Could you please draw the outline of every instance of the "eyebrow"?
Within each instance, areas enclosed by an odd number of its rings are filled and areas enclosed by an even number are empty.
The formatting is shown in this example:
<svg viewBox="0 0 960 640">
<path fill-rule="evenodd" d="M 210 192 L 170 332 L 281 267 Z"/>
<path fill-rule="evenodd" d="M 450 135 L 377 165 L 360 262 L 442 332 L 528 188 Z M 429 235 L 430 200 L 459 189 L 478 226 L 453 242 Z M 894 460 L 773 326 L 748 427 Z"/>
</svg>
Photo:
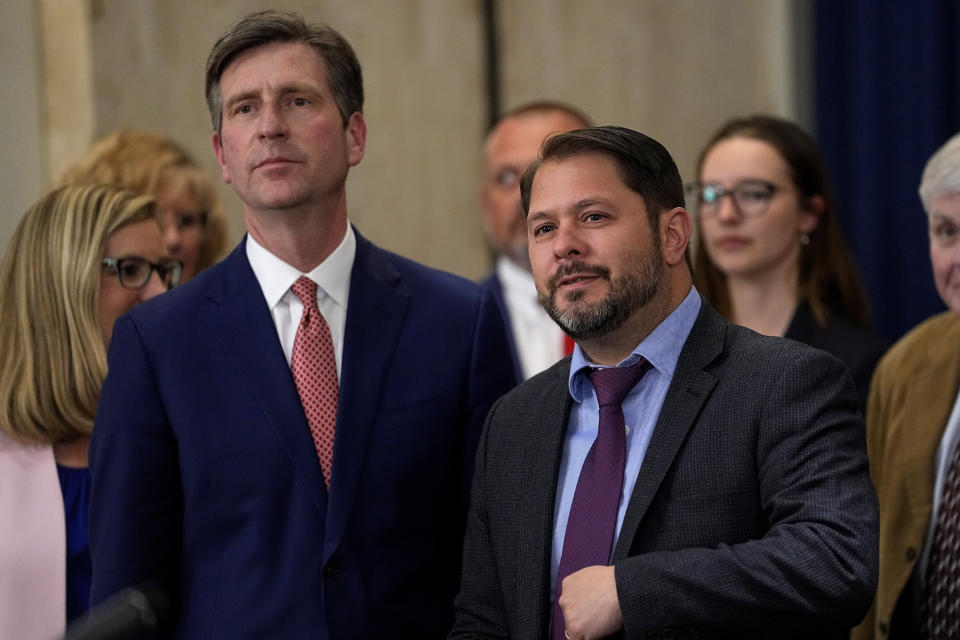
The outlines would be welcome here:
<svg viewBox="0 0 960 640">
<path fill-rule="evenodd" d="M 611 203 L 603 198 L 598 196 L 593 196 L 581 200 L 576 203 L 575 206 L 576 209 L 581 209 L 589 207 L 598 204 L 606 206 L 611 206 Z"/>
<path fill-rule="evenodd" d="M 286 84 L 278 87 L 271 92 L 281 96 L 293 93 L 301 93 L 306 94 L 316 99 L 320 99 L 323 97 L 322 92 L 315 88 L 300 84 Z M 250 89 L 239 93 L 229 98 L 225 103 L 225 109 L 228 110 L 238 103 L 251 99 L 258 99 L 261 94 L 261 89 Z"/>
<path fill-rule="evenodd" d="M 608 207 L 614 206 L 608 201 L 598 196 L 592 196 L 578 201 L 573 205 L 573 209 L 580 210 L 599 204 Z M 530 221 L 537 220 L 541 218 L 546 218 L 551 217 L 551 214 L 545 211 L 539 211 L 529 215 L 526 220 Z"/>
<path fill-rule="evenodd" d="M 531 214 L 527 216 L 527 223 L 533 222 L 540 219 L 549 218 L 550 216 L 549 214 L 543 211 L 538 211 L 538 212 Z"/>
<path fill-rule="evenodd" d="M 250 99 L 259 97 L 259 91 L 253 90 L 248 90 L 230 97 L 224 104 L 225 111 L 228 111 L 235 105 Z"/>
</svg>

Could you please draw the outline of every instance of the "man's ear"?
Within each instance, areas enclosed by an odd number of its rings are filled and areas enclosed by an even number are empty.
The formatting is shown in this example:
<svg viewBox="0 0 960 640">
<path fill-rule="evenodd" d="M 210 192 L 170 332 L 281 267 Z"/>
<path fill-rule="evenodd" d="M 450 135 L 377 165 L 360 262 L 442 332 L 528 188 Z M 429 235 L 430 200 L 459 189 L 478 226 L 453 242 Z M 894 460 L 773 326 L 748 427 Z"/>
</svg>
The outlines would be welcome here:
<svg viewBox="0 0 960 640">
<path fill-rule="evenodd" d="M 364 154 L 365 148 L 365 142 L 367 130 L 364 118 L 360 112 L 354 112 L 348 120 L 345 129 L 346 129 L 348 150 L 348 166 L 355 166 L 360 162 Z"/>
<path fill-rule="evenodd" d="M 691 238 L 693 224 L 690 214 L 685 208 L 677 207 L 676 208 L 662 212 L 660 218 L 661 251 L 664 262 L 670 266 L 674 266 L 685 261 L 685 254 Z"/>
<path fill-rule="evenodd" d="M 213 132 L 212 137 L 212 143 L 217 161 L 220 167 L 223 181 L 228 184 L 232 182 L 229 173 L 225 160 L 224 153 L 219 134 L 217 132 Z"/>
</svg>

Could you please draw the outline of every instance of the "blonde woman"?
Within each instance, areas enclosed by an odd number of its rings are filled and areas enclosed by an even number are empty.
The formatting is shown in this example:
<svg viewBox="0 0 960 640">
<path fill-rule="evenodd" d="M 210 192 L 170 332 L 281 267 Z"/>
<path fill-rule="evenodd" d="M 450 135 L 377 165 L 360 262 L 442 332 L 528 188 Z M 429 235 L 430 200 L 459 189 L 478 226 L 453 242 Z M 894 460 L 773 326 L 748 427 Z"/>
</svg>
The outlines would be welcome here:
<svg viewBox="0 0 960 640">
<path fill-rule="evenodd" d="M 86 533 L 87 499 L 90 481 L 87 454 L 100 388 L 106 372 L 106 349 L 115 319 L 138 304 L 178 284 L 182 265 L 166 255 L 153 199 L 104 185 L 60 188 L 43 197 L 26 214 L 14 232 L 0 266 L 0 450 L 0 638 L 49 638 L 63 632 L 66 622 L 84 612 L 88 603 L 91 565 Z"/>
<path fill-rule="evenodd" d="M 119 129 L 96 142 L 86 154 L 67 169 L 61 180 L 62 184 L 110 184 L 154 197 L 163 231 L 163 238 L 169 255 L 184 262 L 183 281 L 187 280 L 216 262 L 224 251 L 226 240 L 226 225 L 223 210 L 212 181 L 186 150 L 168 138 L 139 130 Z"/>
</svg>

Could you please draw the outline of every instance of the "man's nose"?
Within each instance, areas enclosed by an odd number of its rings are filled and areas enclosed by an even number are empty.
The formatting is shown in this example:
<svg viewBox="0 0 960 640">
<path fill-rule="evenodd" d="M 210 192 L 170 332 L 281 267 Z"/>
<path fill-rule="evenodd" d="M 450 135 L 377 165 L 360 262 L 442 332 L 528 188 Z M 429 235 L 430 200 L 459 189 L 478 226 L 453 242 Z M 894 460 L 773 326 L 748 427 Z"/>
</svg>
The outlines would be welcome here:
<svg viewBox="0 0 960 640">
<path fill-rule="evenodd" d="M 581 233 L 575 224 L 568 223 L 559 226 L 554 233 L 554 253 L 559 258 L 568 258 L 574 256 L 582 256 L 586 251 L 586 246 Z"/>
<path fill-rule="evenodd" d="M 285 118 L 282 109 L 277 105 L 271 102 L 267 102 L 263 106 L 261 110 L 259 122 L 259 133 L 261 137 L 272 138 L 285 135 L 287 130 Z"/>
</svg>

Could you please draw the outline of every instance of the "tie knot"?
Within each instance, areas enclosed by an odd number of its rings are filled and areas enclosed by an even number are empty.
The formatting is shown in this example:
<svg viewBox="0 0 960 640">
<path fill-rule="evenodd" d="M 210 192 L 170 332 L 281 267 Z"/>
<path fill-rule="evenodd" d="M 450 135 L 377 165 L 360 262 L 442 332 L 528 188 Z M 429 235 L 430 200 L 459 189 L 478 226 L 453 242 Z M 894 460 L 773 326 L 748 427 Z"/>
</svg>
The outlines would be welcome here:
<svg viewBox="0 0 960 640">
<path fill-rule="evenodd" d="M 297 280 L 291 287 L 292 291 L 301 301 L 306 309 L 317 309 L 317 291 L 318 287 L 316 283 L 306 276 L 300 276 Z"/>
<path fill-rule="evenodd" d="M 620 405 L 625 397 L 650 367 L 649 362 L 642 358 L 636 364 L 625 367 L 613 367 L 594 370 L 590 375 L 590 379 L 596 391 L 599 406 L 614 405 Z"/>
</svg>

